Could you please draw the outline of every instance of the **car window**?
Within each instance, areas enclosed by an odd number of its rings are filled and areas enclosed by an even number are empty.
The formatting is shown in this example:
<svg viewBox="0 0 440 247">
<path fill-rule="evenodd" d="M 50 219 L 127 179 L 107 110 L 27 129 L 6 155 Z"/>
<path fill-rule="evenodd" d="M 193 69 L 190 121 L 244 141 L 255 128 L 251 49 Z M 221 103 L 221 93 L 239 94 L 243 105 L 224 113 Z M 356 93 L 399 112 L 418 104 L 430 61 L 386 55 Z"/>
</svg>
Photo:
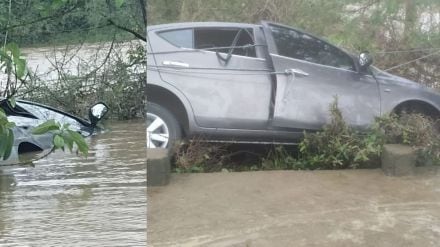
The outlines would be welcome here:
<svg viewBox="0 0 440 247">
<path fill-rule="evenodd" d="M 178 47 L 187 48 L 193 48 L 193 30 L 191 29 L 180 29 L 178 30 L 174 30 L 162 32 L 158 33 L 158 35 L 170 43 Z"/>
<path fill-rule="evenodd" d="M 270 25 L 272 33 L 279 55 L 285 56 L 310 62 L 329 66 L 351 70 L 355 70 L 353 60 L 346 53 L 323 41 L 292 29 L 278 26 Z"/>
<path fill-rule="evenodd" d="M 238 47 L 233 49 L 232 54 L 245 56 L 256 57 L 255 47 L 254 46 L 253 33 L 252 29 L 222 29 L 218 28 L 214 29 L 208 29 L 205 28 L 201 29 L 195 29 L 194 36 L 194 43 L 196 49 L 204 49 L 209 48 L 219 52 L 228 53 L 230 49 L 228 48 L 220 48 L 223 47 L 232 47 L 230 46 Z M 234 46 L 234 40 L 237 38 L 236 44 Z M 248 46 L 246 47 L 240 47 L 241 46 Z"/>
<path fill-rule="evenodd" d="M 229 52 L 230 48 L 233 44 L 236 37 L 237 39 L 235 46 L 232 51 L 232 54 L 252 57 L 256 57 L 256 53 L 254 45 L 253 34 L 253 29 L 246 29 L 230 28 L 197 28 L 195 29 L 185 29 L 166 31 L 158 33 L 158 35 L 170 43 L 178 47 L 184 48 L 207 49 L 220 52 L 227 53 Z"/>
</svg>

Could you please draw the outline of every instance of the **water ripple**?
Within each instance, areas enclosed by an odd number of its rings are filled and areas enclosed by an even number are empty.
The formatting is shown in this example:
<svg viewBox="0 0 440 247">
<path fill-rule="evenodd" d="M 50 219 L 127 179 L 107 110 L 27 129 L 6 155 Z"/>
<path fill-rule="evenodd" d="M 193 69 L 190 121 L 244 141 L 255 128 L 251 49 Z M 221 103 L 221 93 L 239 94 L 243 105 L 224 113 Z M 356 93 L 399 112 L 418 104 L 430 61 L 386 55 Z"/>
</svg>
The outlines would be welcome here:
<svg viewBox="0 0 440 247">
<path fill-rule="evenodd" d="M 89 157 L 85 159 L 68 153 L 57 152 L 45 158 L 34 163 L 36 167 L 21 167 L 8 169 L 7 175 L 0 176 L 0 246 L 146 246 L 146 172 L 144 136 L 145 127 L 142 121 L 135 122 L 114 122 L 108 124 L 110 131 L 94 136 L 88 140 L 90 147 Z"/>
</svg>

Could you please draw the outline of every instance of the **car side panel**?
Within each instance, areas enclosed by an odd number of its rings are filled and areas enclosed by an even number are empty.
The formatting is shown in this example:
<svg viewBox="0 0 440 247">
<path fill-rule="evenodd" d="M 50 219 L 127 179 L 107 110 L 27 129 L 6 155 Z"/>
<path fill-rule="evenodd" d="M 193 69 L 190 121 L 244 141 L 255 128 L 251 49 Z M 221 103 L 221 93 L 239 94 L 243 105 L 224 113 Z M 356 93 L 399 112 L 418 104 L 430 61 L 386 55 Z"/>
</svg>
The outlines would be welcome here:
<svg viewBox="0 0 440 247">
<path fill-rule="evenodd" d="M 427 103 L 431 105 L 435 108 L 440 112 L 440 97 L 439 93 L 434 91 L 419 84 L 403 78 L 389 74 L 387 75 L 381 75 L 375 76 L 379 82 L 379 86 L 381 95 L 382 107 L 381 113 L 382 115 L 390 113 L 395 109 L 395 107 L 404 102 L 411 101 L 419 101 Z"/>
<path fill-rule="evenodd" d="M 194 113 L 194 118 L 199 126 L 207 128 L 256 129 L 265 130 L 268 124 L 271 90 L 271 80 L 268 67 L 265 59 L 233 55 L 228 64 L 223 64 L 213 51 L 187 51 L 191 49 L 175 47 L 151 31 L 149 35 L 156 64 L 161 70 L 160 74 L 162 81 L 180 90 L 190 103 Z M 189 68 L 178 68 L 171 66 L 166 66 L 167 61 L 172 61 L 187 64 Z M 161 52 L 177 51 L 169 53 L 161 53 Z"/>
</svg>

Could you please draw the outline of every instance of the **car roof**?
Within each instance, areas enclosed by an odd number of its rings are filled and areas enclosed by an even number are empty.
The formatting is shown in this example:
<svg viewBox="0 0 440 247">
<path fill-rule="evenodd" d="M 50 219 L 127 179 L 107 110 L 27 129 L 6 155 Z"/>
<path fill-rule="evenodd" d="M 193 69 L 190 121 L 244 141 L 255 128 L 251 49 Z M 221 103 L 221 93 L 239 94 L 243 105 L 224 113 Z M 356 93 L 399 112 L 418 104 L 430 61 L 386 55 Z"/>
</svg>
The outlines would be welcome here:
<svg viewBox="0 0 440 247">
<path fill-rule="evenodd" d="M 248 28 L 252 28 L 259 27 L 262 25 L 245 23 L 223 22 L 182 22 L 180 23 L 172 23 L 147 26 L 147 31 L 166 29 L 182 28 L 203 27 L 233 27 Z"/>
</svg>

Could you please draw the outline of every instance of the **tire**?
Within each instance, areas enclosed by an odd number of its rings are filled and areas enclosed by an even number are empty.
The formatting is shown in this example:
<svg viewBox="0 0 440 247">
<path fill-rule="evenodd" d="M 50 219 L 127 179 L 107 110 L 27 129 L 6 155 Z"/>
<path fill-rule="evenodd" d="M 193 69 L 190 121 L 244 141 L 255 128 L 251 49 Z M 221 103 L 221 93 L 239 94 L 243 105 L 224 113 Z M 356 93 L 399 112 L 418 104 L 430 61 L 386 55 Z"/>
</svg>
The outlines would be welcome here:
<svg viewBox="0 0 440 247">
<path fill-rule="evenodd" d="M 149 102 L 147 105 L 147 129 L 146 127 L 147 135 L 147 148 L 162 148 L 169 149 L 173 147 L 177 141 L 181 139 L 182 134 L 179 122 L 176 119 L 167 109 L 158 104 Z"/>
</svg>

